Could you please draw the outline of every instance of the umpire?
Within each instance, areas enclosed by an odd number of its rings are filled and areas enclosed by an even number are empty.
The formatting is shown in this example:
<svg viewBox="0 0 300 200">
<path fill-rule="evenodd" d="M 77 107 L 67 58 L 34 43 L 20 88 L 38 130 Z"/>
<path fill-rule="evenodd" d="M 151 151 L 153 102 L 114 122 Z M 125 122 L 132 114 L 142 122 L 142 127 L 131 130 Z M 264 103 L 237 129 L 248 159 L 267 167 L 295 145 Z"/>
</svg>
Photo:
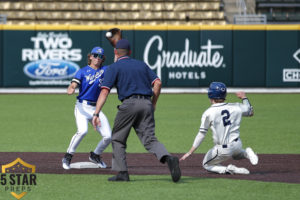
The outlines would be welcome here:
<svg viewBox="0 0 300 200">
<path fill-rule="evenodd" d="M 131 51 L 129 41 L 125 39 L 122 39 L 117 42 L 114 52 L 118 60 L 107 69 L 105 76 L 101 89 L 102 89 L 98 99 L 92 123 L 94 127 L 102 125 L 99 119 L 99 113 L 103 106 L 112 87 L 116 86 L 119 100 L 123 103 L 118 107 L 118 111 L 114 123 L 112 134 L 112 147 L 113 151 L 112 166 L 112 170 L 118 171 L 118 174 L 108 179 L 110 181 L 129 181 L 129 177 L 126 159 L 126 142 L 132 126 L 135 130 L 137 135 L 147 151 L 154 154 L 160 162 L 167 163 L 171 173 L 172 179 L 175 182 L 179 181 L 181 174 L 178 158 L 170 155 L 164 146 L 157 139 L 155 135 L 155 127 L 154 112 L 157 101 L 160 94 L 161 86 L 161 81 L 157 76 L 144 62 L 130 58 Z"/>
</svg>

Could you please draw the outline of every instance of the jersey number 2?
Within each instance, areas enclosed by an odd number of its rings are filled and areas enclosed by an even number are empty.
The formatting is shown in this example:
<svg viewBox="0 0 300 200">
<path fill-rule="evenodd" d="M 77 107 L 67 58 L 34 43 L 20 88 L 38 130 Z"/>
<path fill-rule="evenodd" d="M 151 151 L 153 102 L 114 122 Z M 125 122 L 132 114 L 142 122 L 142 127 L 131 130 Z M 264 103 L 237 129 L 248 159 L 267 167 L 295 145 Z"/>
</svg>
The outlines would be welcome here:
<svg viewBox="0 0 300 200">
<path fill-rule="evenodd" d="M 222 110 L 221 115 L 223 116 L 222 121 L 223 119 L 223 124 L 224 126 L 231 125 L 231 123 L 229 119 L 230 118 L 230 114 L 228 110 Z"/>
</svg>

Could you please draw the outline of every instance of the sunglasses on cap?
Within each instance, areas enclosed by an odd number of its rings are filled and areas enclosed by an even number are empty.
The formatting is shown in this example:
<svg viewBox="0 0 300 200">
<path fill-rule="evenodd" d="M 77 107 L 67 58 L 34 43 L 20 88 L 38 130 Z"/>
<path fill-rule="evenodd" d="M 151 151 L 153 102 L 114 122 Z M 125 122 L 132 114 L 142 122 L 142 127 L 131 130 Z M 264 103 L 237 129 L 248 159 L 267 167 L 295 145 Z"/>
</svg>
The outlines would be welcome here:
<svg viewBox="0 0 300 200">
<path fill-rule="evenodd" d="M 103 59 L 104 55 L 100 54 L 92 54 L 94 58 L 98 58 Z"/>
</svg>

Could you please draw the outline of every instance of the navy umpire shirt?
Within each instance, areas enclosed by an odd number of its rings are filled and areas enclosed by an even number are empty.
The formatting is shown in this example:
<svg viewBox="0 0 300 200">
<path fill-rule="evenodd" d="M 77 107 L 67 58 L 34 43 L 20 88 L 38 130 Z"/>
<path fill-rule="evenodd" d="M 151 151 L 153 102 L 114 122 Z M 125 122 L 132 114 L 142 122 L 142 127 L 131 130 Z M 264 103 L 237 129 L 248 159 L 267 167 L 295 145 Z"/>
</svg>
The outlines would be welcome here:
<svg viewBox="0 0 300 200">
<path fill-rule="evenodd" d="M 152 85 L 158 78 L 156 74 L 143 62 L 138 60 L 133 59 L 128 56 L 122 56 L 116 62 L 109 66 L 106 72 L 105 76 L 104 81 L 101 88 L 105 88 L 110 90 L 114 86 L 116 86 L 119 100 L 121 101 L 130 96 L 135 94 L 140 95 L 152 96 L 153 92 L 152 91 Z"/>
</svg>

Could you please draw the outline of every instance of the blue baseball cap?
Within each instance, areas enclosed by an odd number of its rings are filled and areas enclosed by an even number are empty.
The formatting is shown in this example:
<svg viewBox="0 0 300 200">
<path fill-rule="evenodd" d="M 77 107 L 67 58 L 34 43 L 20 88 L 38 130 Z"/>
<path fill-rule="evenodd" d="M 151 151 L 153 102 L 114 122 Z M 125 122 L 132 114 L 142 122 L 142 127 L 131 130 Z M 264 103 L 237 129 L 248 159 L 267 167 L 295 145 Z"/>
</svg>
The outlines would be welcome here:
<svg viewBox="0 0 300 200">
<path fill-rule="evenodd" d="M 97 54 L 104 55 L 104 49 L 100 47 L 94 47 L 91 52 L 91 54 Z"/>
<path fill-rule="evenodd" d="M 125 39 L 122 39 L 118 41 L 116 45 L 116 49 L 125 49 L 130 50 L 130 45 L 129 41 Z"/>
</svg>

